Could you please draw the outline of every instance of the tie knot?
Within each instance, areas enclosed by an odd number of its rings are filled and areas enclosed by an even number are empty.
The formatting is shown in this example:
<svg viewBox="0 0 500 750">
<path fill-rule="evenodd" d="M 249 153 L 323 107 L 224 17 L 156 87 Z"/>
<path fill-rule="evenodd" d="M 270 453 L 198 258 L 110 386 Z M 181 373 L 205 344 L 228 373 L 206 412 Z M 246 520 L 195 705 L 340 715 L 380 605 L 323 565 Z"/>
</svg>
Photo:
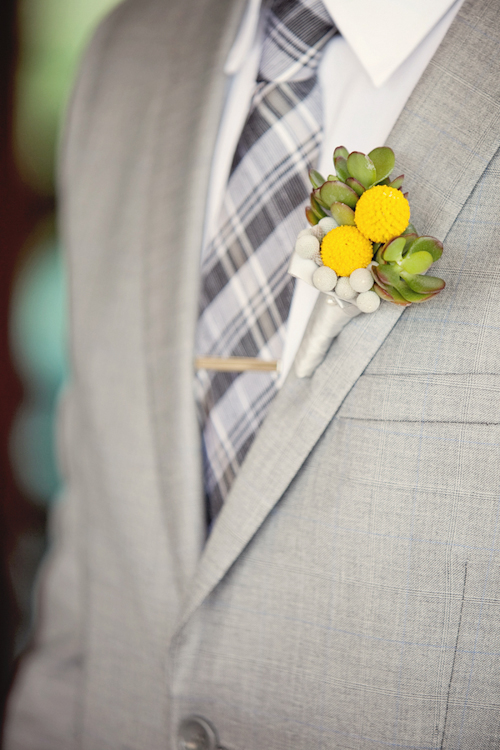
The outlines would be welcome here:
<svg viewBox="0 0 500 750">
<path fill-rule="evenodd" d="M 337 31 L 321 0 L 273 0 L 269 8 L 259 73 L 259 80 L 272 81 L 278 83 L 288 81 L 302 81 L 312 78 L 316 73 L 323 47 Z"/>
</svg>

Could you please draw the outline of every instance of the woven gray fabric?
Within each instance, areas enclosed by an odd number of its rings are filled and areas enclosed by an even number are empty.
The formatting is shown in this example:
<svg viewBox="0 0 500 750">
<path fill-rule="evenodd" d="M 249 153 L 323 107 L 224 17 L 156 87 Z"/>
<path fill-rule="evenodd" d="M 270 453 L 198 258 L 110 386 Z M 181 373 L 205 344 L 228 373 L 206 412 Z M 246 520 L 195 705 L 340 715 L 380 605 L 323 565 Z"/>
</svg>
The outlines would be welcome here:
<svg viewBox="0 0 500 750">
<path fill-rule="evenodd" d="M 235 0 L 128 0 L 100 30 L 87 57 L 71 110 L 62 178 L 64 245 L 68 248 L 72 295 L 72 382 L 64 403 L 60 433 L 68 497 L 55 508 L 52 553 L 42 578 L 40 620 L 34 646 L 20 670 L 8 711 L 5 750 L 177 750 L 178 725 L 187 715 L 200 714 L 216 728 L 220 746 L 232 750 L 383 750 L 498 750 L 500 743 L 500 365 L 500 256 L 497 245 L 500 210 L 500 7 L 496 0 L 467 0 L 410 98 L 388 140 L 406 177 L 415 226 L 443 240 L 446 249 L 435 270 L 448 286 L 436 299 L 401 311 L 384 303 L 375 315 L 354 318 L 312 377 L 301 382 L 291 374 L 278 393 L 206 542 L 198 422 L 192 393 L 193 347 L 197 322 L 202 215 L 186 216 L 186 205 L 202 206 L 226 88 L 222 69 L 244 8 Z"/>
<path fill-rule="evenodd" d="M 304 224 L 303 206 L 309 191 L 308 170 L 316 164 L 321 136 L 321 94 L 315 74 L 323 47 L 336 31 L 320 0 L 276 1 L 268 10 L 267 26 L 257 85 L 236 151 L 217 230 L 202 259 L 201 309 L 196 346 L 199 355 L 250 356 L 266 359 L 280 359 L 294 283 L 286 270 L 296 236 Z M 203 437 L 205 488 L 209 502 L 210 517 L 214 518 L 222 504 L 276 393 L 276 377 L 270 373 L 220 373 L 202 370 L 196 374 L 196 393 Z"/>
</svg>

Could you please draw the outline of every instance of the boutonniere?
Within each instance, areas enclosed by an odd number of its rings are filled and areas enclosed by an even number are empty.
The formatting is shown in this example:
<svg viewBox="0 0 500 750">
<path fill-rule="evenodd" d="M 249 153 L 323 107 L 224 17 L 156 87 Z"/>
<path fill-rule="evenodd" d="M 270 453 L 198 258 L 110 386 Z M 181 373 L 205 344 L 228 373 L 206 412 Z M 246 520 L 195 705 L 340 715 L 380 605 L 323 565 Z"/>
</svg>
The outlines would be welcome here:
<svg viewBox="0 0 500 750">
<path fill-rule="evenodd" d="M 439 293 L 446 285 L 442 279 L 424 274 L 442 256 L 443 244 L 434 237 L 420 236 L 410 222 L 410 204 L 403 190 L 403 175 L 390 179 L 395 163 L 395 153 L 388 147 L 376 148 L 367 155 L 340 147 L 334 150 L 335 174 L 330 174 L 326 180 L 314 169 L 309 174 L 313 188 L 306 214 L 310 227 L 299 233 L 289 268 L 290 273 L 318 289 L 321 293 L 308 325 L 295 362 L 295 370 L 299 377 L 310 376 L 323 359 L 333 339 L 352 317 L 361 313 L 372 314 L 378 309 L 382 300 L 401 306 L 424 302 Z"/>
</svg>

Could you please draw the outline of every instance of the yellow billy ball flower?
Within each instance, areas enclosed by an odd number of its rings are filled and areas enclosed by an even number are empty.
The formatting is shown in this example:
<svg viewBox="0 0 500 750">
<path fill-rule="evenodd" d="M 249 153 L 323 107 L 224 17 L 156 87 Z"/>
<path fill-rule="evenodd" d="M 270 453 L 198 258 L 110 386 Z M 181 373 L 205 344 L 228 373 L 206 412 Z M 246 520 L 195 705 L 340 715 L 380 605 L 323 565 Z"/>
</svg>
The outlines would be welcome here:
<svg viewBox="0 0 500 750">
<path fill-rule="evenodd" d="M 372 259 L 372 244 L 355 226 L 339 226 L 327 233 L 322 242 L 321 249 L 321 256 L 324 264 L 334 270 L 338 276 L 348 276 L 356 269 L 368 266 Z"/>
<path fill-rule="evenodd" d="M 409 202 L 399 190 L 386 186 L 378 185 L 364 192 L 358 200 L 355 211 L 355 219 L 356 225 L 362 234 L 374 242 L 385 243 L 391 239 L 402 234 L 408 225 L 410 217 L 410 209 Z"/>
</svg>

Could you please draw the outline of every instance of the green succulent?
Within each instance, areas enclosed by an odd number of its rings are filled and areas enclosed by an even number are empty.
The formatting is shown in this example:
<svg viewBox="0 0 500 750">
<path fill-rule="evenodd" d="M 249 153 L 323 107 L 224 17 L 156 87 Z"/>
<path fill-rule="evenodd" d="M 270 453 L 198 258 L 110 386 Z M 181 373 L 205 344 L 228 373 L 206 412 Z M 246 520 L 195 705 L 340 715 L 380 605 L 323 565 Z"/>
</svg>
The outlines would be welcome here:
<svg viewBox="0 0 500 750">
<path fill-rule="evenodd" d="M 377 147 L 367 155 L 356 151 L 349 153 L 345 147 L 341 146 L 334 150 L 333 158 L 336 174 L 330 174 L 326 180 L 317 170 L 310 170 L 309 176 L 313 189 L 310 196 L 310 205 L 306 209 L 306 217 L 313 226 L 330 213 L 339 226 L 346 225 L 355 226 L 355 210 L 357 202 L 363 193 L 376 185 L 386 185 L 402 192 L 404 174 L 390 181 L 390 175 L 395 165 L 395 154 L 389 147 Z M 428 236 L 419 236 L 411 223 L 404 233 L 383 244 L 373 243 L 375 264 L 370 268 L 375 282 L 374 289 L 382 299 L 404 306 L 425 301 L 438 294 L 446 285 L 441 278 L 423 275 L 442 255 L 443 245 L 438 239 Z"/>
<path fill-rule="evenodd" d="M 367 190 L 376 185 L 388 185 L 397 189 L 401 189 L 403 183 L 404 175 L 400 175 L 391 181 L 389 177 L 395 165 L 395 154 L 389 147 L 380 147 L 373 150 L 367 155 L 356 151 L 349 153 L 345 147 L 341 146 L 335 149 L 333 158 L 336 174 L 330 174 L 326 180 L 317 170 L 310 170 L 309 176 L 313 189 L 310 196 L 311 205 L 306 208 L 306 216 L 309 223 L 313 225 L 317 224 L 320 219 L 328 215 L 324 209 L 328 209 L 335 220 L 340 225 L 355 225 L 354 218 L 354 210 L 359 197 Z"/>
<path fill-rule="evenodd" d="M 414 303 L 422 302 L 438 294 L 445 286 L 445 282 L 437 277 L 421 275 L 430 268 L 433 262 L 437 261 L 441 256 L 443 249 L 442 243 L 434 237 L 426 236 L 418 236 L 411 223 L 405 233 L 399 237 L 391 240 L 377 249 L 374 259 L 378 265 L 372 266 L 372 272 L 375 282 L 375 290 L 382 299 L 404 306 Z"/>
</svg>

